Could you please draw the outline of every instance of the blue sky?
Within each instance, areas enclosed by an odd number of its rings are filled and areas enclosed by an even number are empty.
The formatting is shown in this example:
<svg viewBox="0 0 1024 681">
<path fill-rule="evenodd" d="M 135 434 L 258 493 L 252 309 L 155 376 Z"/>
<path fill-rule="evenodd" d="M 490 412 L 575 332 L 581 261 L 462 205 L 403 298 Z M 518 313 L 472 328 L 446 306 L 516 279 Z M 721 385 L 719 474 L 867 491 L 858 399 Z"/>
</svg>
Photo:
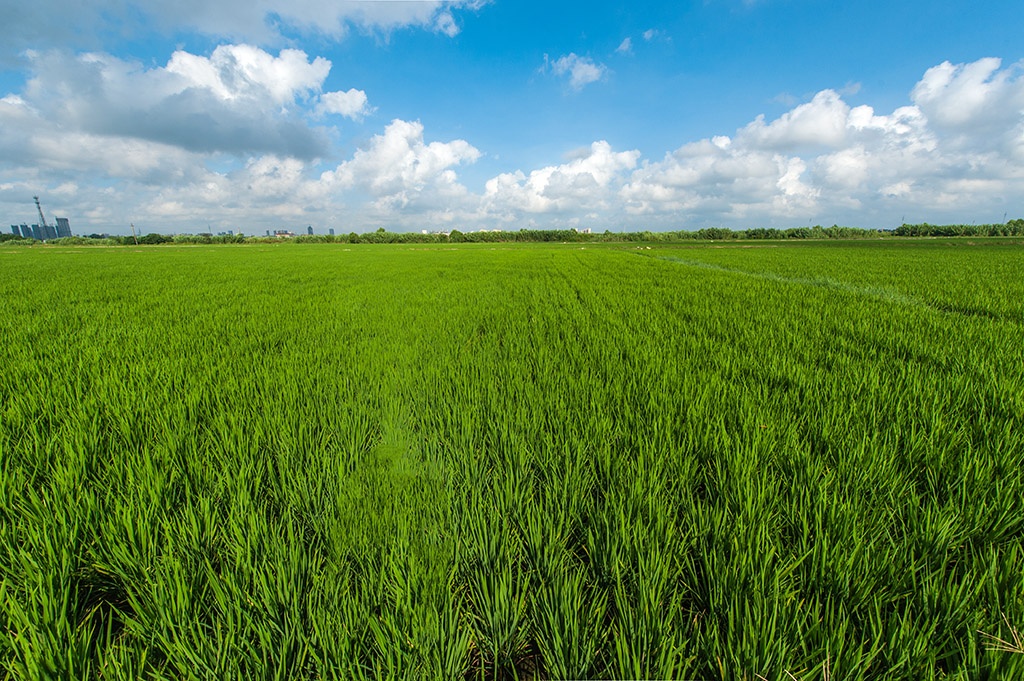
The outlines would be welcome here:
<svg viewBox="0 0 1024 681">
<path fill-rule="evenodd" d="M 826 2 L 810 0 L 725 0 L 607 3 L 516 1 L 181 0 L 173 4 L 124 0 L 0 0 L 7 31 L 0 49 L 0 223 L 33 222 L 35 193 L 49 213 L 70 217 L 74 231 L 124 233 L 131 221 L 144 231 L 313 229 L 337 231 L 565 227 L 622 230 L 841 224 L 883 228 L 907 222 L 992 222 L 1024 215 L 1024 2 Z"/>
</svg>

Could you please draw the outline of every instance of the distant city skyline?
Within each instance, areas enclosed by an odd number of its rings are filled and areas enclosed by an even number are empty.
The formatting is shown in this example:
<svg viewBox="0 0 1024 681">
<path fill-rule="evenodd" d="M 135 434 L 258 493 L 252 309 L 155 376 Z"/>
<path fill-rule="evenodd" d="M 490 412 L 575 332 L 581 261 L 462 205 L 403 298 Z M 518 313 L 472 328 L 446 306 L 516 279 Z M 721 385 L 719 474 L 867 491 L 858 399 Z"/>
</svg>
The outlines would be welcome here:
<svg viewBox="0 0 1024 681">
<path fill-rule="evenodd" d="M 98 0 L 41 0 L 4 13 L 8 28 L 0 52 L 0 215 L 11 224 L 34 223 L 33 195 L 49 210 L 69 217 L 80 233 L 190 232 L 336 231 L 561 228 L 621 231 L 826 225 L 890 228 L 902 223 L 993 223 L 1024 216 L 1024 8 L 1018 0 L 830 3 L 801 0 L 693 0 L 688 2 L 542 3 L 535 0 L 425 0 L 340 3 L 220 0 L 180 5 L 137 0 L 112 5 Z"/>
</svg>

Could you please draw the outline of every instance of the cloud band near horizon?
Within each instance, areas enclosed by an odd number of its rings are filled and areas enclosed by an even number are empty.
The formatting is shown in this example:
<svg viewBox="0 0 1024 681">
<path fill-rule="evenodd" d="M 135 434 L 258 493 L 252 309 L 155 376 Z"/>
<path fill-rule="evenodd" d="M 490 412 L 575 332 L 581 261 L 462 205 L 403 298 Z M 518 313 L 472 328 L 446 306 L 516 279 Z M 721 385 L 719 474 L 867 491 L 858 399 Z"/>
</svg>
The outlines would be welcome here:
<svg viewBox="0 0 1024 681">
<path fill-rule="evenodd" d="M 396 118 L 360 143 L 347 158 L 338 159 L 340 140 L 374 111 L 373 93 L 355 87 L 325 92 L 332 62 L 289 47 L 273 52 L 246 43 L 217 46 L 207 57 L 178 49 L 163 66 L 147 66 L 100 52 L 39 51 L 26 53 L 31 73 L 23 89 L 0 98 L 0 202 L 10 221 L 26 221 L 25 197 L 41 193 L 53 211 L 71 216 L 78 230 L 122 231 L 130 220 L 152 231 L 189 231 L 209 225 L 262 231 L 276 226 L 311 224 L 348 230 L 449 228 L 590 227 L 601 229 L 686 229 L 714 225 L 742 227 L 837 223 L 866 227 L 892 226 L 901 221 L 998 221 L 1024 192 L 1024 81 L 1021 64 L 1003 65 L 999 58 L 934 65 L 908 87 L 908 102 L 885 113 L 867 104 L 851 106 L 838 89 L 824 89 L 770 121 L 760 114 L 740 128 L 701 139 L 679 140 L 679 146 L 650 159 L 636 149 L 617 149 L 601 138 L 569 159 L 532 168 L 506 168 L 476 183 L 466 182 L 459 173 L 495 153 L 464 139 L 432 140 L 421 122 Z M 601 79 L 603 66 L 570 53 L 549 65 L 576 90 Z"/>
</svg>

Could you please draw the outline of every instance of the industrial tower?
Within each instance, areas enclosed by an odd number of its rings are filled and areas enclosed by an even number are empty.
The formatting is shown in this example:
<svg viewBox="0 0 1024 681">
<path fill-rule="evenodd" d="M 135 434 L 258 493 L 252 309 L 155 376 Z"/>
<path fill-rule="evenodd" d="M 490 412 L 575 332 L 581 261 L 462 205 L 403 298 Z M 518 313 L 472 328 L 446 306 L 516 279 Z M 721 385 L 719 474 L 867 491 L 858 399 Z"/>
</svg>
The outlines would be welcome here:
<svg viewBox="0 0 1024 681">
<path fill-rule="evenodd" d="M 48 226 L 43 211 L 42 212 L 40 201 L 38 196 L 33 196 L 39 214 L 40 220 L 40 225 L 43 230 L 46 230 Z"/>
<path fill-rule="evenodd" d="M 48 224 L 41 207 L 40 201 L 38 196 L 33 196 L 40 217 L 39 234 L 35 237 L 43 241 L 56 238 L 57 236 L 55 229 Z"/>
<path fill-rule="evenodd" d="M 39 197 L 33 196 L 40 217 L 39 234 L 38 238 L 45 240 L 71 236 L 70 226 L 66 218 L 57 218 L 57 225 L 52 225 L 48 223 L 42 210 Z"/>
</svg>

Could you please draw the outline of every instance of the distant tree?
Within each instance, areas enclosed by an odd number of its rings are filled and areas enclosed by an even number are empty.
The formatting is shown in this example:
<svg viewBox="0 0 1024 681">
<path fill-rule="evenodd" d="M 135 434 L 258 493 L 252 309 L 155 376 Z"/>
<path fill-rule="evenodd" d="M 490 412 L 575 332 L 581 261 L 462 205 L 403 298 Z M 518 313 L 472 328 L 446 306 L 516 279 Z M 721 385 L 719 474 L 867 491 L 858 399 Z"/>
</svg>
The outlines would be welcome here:
<svg viewBox="0 0 1024 681">
<path fill-rule="evenodd" d="M 138 239 L 140 244 L 153 245 L 172 242 L 173 241 L 173 237 L 166 235 L 155 233 L 150 233 Z"/>
<path fill-rule="evenodd" d="M 724 240 L 736 238 L 738 235 L 734 233 L 728 228 L 705 228 L 697 231 L 697 238 L 704 240 Z"/>
<path fill-rule="evenodd" d="M 360 241 L 363 243 L 375 243 L 379 244 L 384 243 L 395 243 L 397 240 L 397 235 L 389 233 L 385 228 L 381 227 L 373 232 L 366 233 L 361 236 Z"/>
</svg>

